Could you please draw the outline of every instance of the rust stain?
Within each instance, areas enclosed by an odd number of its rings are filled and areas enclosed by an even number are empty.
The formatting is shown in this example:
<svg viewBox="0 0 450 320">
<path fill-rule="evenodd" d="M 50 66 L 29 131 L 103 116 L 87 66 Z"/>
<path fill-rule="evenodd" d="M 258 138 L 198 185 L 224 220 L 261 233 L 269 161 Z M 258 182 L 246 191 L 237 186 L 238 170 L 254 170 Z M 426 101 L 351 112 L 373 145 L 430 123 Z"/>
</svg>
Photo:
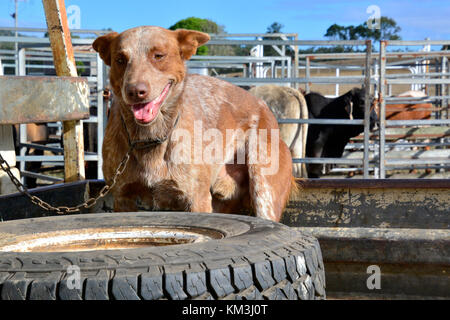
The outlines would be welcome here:
<svg viewBox="0 0 450 320">
<path fill-rule="evenodd" d="M 414 184 L 411 184 L 412 180 L 404 179 L 357 179 L 353 180 L 343 179 L 297 179 L 297 182 L 302 189 L 346 189 L 350 188 L 355 190 L 366 189 L 391 189 L 395 190 L 422 189 L 450 189 L 450 179 L 419 180 L 414 180 Z"/>
<path fill-rule="evenodd" d="M 44 0 L 43 3 L 45 8 L 49 35 L 53 52 L 55 69 L 57 74 L 61 76 L 71 76 L 76 77 L 77 73 L 75 65 L 75 62 L 71 40 L 70 31 L 68 27 L 68 24 L 64 0 Z"/>
<path fill-rule="evenodd" d="M 75 62 L 72 43 L 70 31 L 68 24 L 67 14 L 66 12 L 65 1 L 63 0 L 58 0 L 59 4 L 59 5 L 62 27 L 63 32 L 64 42 L 66 46 L 66 54 L 71 63 L 75 66 Z M 77 75 L 70 74 L 70 75 L 75 76 Z M 75 72 L 76 74 L 76 70 L 75 68 Z"/>
<path fill-rule="evenodd" d="M 49 33 L 54 59 L 55 68 L 58 76 L 71 76 L 76 77 L 77 73 L 71 40 L 64 0 L 43 0 Z M 80 121 L 64 121 L 64 128 L 65 162 L 65 181 L 70 182 L 84 179 L 85 175 L 84 166 L 84 152 L 83 129 Z"/>
<path fill-rule="evenodd" d="M 427 225 L 436 228 L 450 227 L 447 216 L 450 206 L 450 198 L 448 194 L 449 187 L 431 188 L 411 187 L 411 180 L 408 188 L 379 187 L 373 185 L 367 188 L 351 187 L 347 188 L 331 187 L 329 182 L 321 188 L 311 187 L 305 185 L 301 194 L 290 202 L 286 210 L 283 223 L 292 226 L 318 226 L 351 227 L 355 226 L 368 227 L 381 227 L 385 228 L 396 227 L 416 227 Z M 432 185 L 432 181 L 424 181 Z"/>
<path fill-rule="evenodd" d="M 378 104 L 381 105 L 384 100 L 384 97 L 382 93 L 380 91 L 379 93 Z"/>
<path fill-rule="evenodd" d="M 0 124 L 31 123 L 61 121 L 68 119 L 73 120 L 84 119 L 89 117 L 89 88 L 86 80 L 77 78 L 57 77 L 0 77 Z"/>
<path fill-rule="evenodd" d="M 202 242 L 214 239 L 222 239 L 224 236 L 221 232 L 209 229 L 190 227 L 121 227 L 117 228 L 101 228 L 79 229 L 25 235 L 0 237 L 0 252 L 78 252 L 100 250 L 111 250 L 158 246 L 163 246 Z"/>
</svg>

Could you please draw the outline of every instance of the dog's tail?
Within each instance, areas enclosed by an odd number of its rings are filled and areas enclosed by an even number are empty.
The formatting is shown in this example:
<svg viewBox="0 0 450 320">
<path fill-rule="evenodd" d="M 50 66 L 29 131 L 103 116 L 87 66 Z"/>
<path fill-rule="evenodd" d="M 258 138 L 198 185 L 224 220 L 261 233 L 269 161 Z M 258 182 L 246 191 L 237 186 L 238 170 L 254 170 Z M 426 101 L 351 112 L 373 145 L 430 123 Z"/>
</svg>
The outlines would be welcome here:
<svg viewBox="0 0 450 320">
<path fill-rule="evenodd" d="M 292 176 L 291 181 L 291 189 L 289 199 L 289 201 L 295 200 L 299 198 L 303 189 L 303 179 L 299 179 Z"/>
</svg>

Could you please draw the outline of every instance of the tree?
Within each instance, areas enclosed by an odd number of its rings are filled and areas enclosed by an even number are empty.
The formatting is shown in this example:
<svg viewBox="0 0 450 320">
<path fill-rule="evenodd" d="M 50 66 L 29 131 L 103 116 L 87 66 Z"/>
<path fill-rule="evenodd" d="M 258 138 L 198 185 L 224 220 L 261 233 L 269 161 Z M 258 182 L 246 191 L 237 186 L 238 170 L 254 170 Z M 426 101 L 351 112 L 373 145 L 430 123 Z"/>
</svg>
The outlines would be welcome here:
<svg viewBox="0 0 450 320">
<path fill-rule="evenodd" d="M 399 34 L 401 30 L 394 19 L 388 17 L 382 16 L 380 22 L 380 29 L 369 29 L 367 22 L 356 26 L 351 25 L 347 26 L 343 26 L 334 24 L 328 28 L 325 37 L 335 40 L 368 40 L 370 39 L 375 41 L 384 40 L 400 40 L 401 38 Z"/>
<path fill-rule="evenodd" d="M 396 21 L 390 18 L 386 17 L 381 17 L 381 27 L 380 29 L 370 30 L 369 37 L 370 38 L 374 40 L 401 40 L 401 38 L 399 34 L 401 30 L 401 27 L 397 25 Z M 363 25 L 367 28 L 367 22 Z"/>
<path fill-rule="evenodd" d="M 326 33 L 325 36 L 326 37 L 330 38 L 332 40 L 348 40 L 348 35 L 347 27 L 341 26 L 342 25 L 333 24 L 328 28 Z"/>
<path fill-rule="evenodd" d="M 267 26 L 267 32 L 265 32 L 270 34 L 270 33 L 274 34 L 277 33 L 281 33 L 281 31 L 284 27 L 285 26 L 277 22 L 273 22 L 268 28 Z"/>
<path fill-rule="evenodd" d="M 15 47 L 13 42 L 2 42 L 4 43 L 0 43 L 0 49 L 7 50 L 14 50 Z M 0 30 L 0 36 L 5 36 L 14 37 L 15 35 L 15 33 L 14 32 L 5 30 L 6 31 Z"/>
<path fill-rule="evenodd" d="M 274 23 L 267 27 L 267 34 L 276 34 L 283 33 L 282 29 L 284 28 L 284 25 L 278 22 L 274 22 Z M 271 46 L 265 46 L 264 51 L 264 55 L 267 56 L 279 56 L 279 53 Z M 292 56 L 295 54 L 294 53 L 289 46 L 287 47 L 286 48 L 286 55 L 288 56 Z M 282 38 L 276 37 L 263 37 L 264 40 L 282 40 Z"/>
<path fill-rule="evenodd" d="M 176 23 L 169 28 L 170 30 L 183 29 L 194 30 L 203 32 L 211 34 L 222 34 L 226 33 L 224 26 L 219 25 L 213 21 L 206 19 L 199 18 L 195 17 L 189 17 L 189 18 L 181 20 Z M 198 48 L 197 55 L 234 55 L 234 50 L 229 46 L 203 46 Z"/>
</svg>

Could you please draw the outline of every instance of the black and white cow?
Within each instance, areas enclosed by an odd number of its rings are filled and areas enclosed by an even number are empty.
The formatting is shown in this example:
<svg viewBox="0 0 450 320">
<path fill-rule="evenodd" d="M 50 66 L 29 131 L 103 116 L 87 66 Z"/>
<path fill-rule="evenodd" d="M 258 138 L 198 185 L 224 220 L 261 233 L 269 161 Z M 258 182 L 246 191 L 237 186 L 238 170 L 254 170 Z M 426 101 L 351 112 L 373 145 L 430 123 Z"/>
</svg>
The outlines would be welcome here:
<svg viewBox="0 0 450 320">
<path fill-rule="evenodd" d="M 311 158 L 341 158 L 345 147 L 351 138 L 356 137 L 364 131 L 364 125 L 343 125 L 327 124 L 323 125 L 309 124 L 306 149 L 306 157 Z M 355 88 L 345 94 L 335 99 L 327 98 L 320 94 L 315 92 L 305 95 L 310 119 L 364 119 L 365 95 L 365 89 Z M 322 164 L 307 164 L 308 178 L 319 178 L 321 174 Z M 373 109 L 370 114 L 370 131 L 374 128 L 377 121 L 377 117 L 376 113 Z"/>
</svg>

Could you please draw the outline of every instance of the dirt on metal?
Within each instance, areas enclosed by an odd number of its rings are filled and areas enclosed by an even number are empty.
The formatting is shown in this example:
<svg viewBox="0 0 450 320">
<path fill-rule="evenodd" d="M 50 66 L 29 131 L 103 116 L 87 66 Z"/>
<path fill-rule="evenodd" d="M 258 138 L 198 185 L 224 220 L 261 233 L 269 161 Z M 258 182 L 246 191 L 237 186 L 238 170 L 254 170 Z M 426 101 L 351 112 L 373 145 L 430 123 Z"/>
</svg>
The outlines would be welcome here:
<svg viewBox="0 0 450 320">
<path fill-rule="evenodd" d="M 202 242 L 214 239 L 220 239 L 224 237 L 222 233 L 213 230 L 200 228 L 142 227 L 121 227 L 119 228 L 91 228 L 87 229 L 58 231 L 36 234 L 24 235 L 9 239 L 0 244 L 0 252 L 80 252 L 100 250 L 110 250 L 129 249 L 146 247 L 175 245 Z"/>
</svg>

